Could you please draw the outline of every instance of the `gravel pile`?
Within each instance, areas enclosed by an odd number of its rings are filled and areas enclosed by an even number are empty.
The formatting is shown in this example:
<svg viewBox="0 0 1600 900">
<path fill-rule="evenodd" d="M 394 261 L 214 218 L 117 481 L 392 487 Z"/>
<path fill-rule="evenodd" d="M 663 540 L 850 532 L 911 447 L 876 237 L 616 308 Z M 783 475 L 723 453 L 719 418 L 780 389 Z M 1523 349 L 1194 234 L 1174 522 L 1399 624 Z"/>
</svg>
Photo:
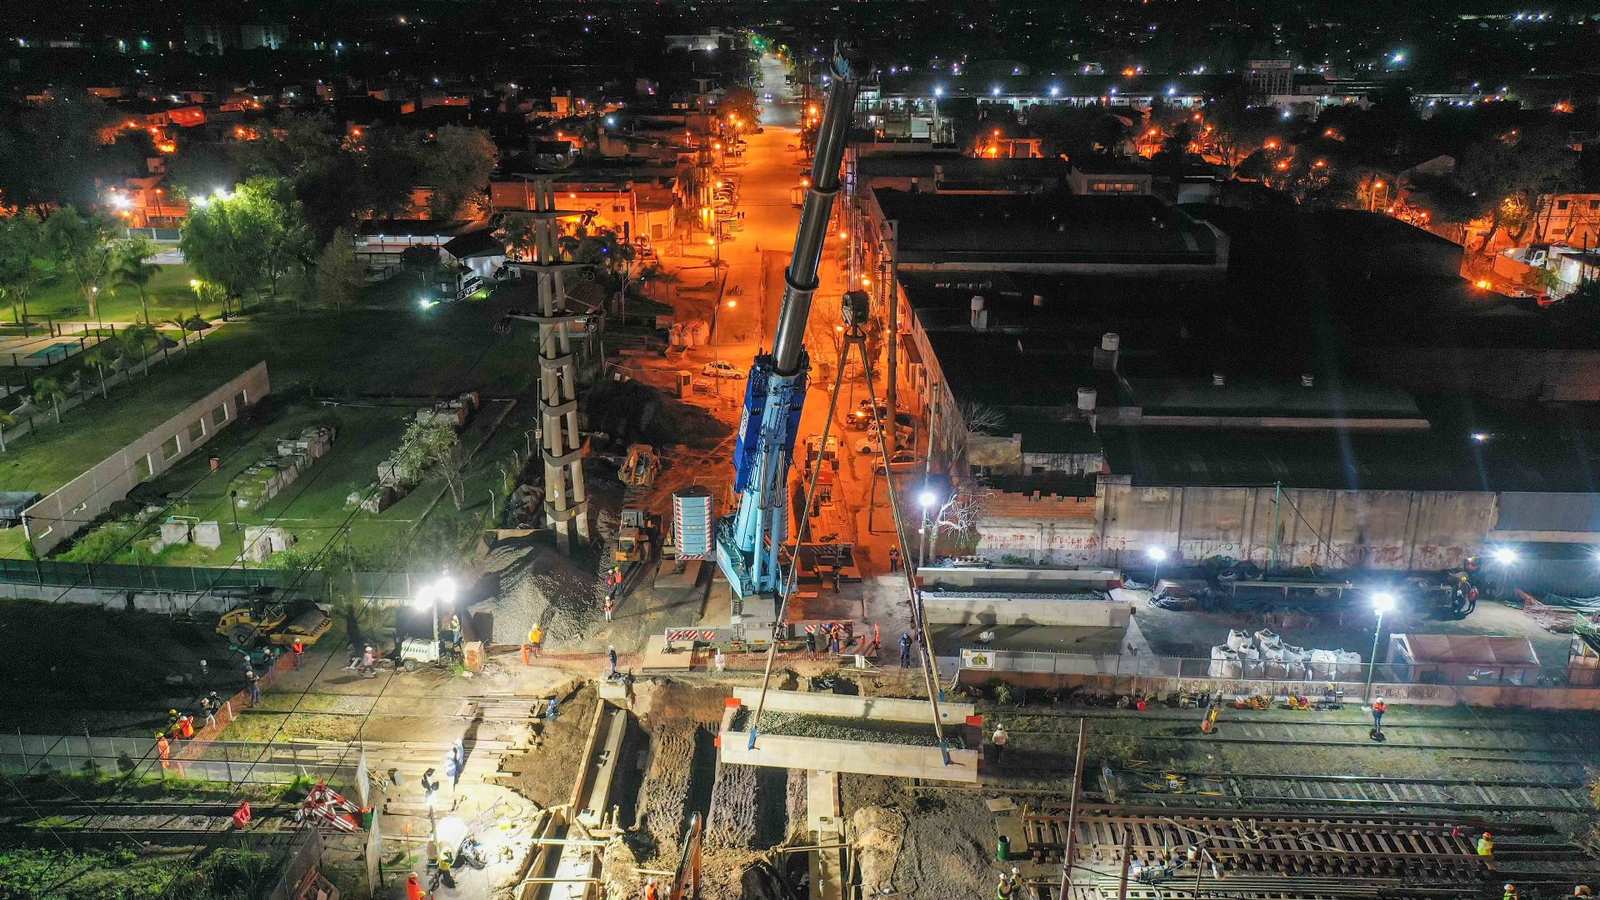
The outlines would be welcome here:
<svg viewBox="0 0 1600 900">
<path fill-rule="evenodd" d="M 759 733 L 841 740 L 888 743 L 918 746 L 937 746 L 937 741 L 931 725 L 918 725 L 906 723 L 873 723 L 769 711 L 762 711 Z M 734 719 L 733 728 L 740 731 L 746 730 L 753 713 L 745 706 Z M 965 746 L 958 730 L 946 728 L 945 735 L 951 749 L 961 749 Z"/>
<path fill-rule="evenodd" d="M 679 842 L 690 792 L 696 728 L 689 722 L 668 722 L 654 729 L 651 736 L 650 763 L 640 789 L 638 808 L 642 824 L 654 843 L 658 856 L 676 861 L 679 851 Z"/>
<path fill-rule="evenodd" d="M 562 555 L 547 543 L 531 539 L 503 543 L 490 552 L 484 563 L 487 572 L 498 577 L 498 591 L 489 599 L 471 607 L 474 613 L 487 612 L 492 615 L 493 629 L 492 641 L 497 644 L 521 644 L 535 621 L 543 626 L 547 641 L 577 640 L 593 632 L 601 619 L 601 593 L 596 577 L 579 561 Z"/>
<path fill-rule="evenodd" d="M 705 836 L 708 846 L 729 849 L 749 849 L 754 847 L 758 836 L 759 800 L 757 786 L 757 767 L 734 764 L 720 764 L 713 789 Z"/>
</svg>

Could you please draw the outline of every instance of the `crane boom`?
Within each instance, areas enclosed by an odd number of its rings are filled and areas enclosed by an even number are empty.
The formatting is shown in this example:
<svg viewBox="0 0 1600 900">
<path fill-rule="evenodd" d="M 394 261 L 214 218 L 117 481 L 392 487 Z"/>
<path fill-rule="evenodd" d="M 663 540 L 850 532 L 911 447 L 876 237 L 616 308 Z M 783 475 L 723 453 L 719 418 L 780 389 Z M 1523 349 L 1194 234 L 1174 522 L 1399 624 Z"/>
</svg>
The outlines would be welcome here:
<svg viewBox="0 0 1600 900">
<path fill-rule="evenodd" d="M 807 362 L 803 341 L 835 195 L 858 83 L 857 75 L 842 53 L 835 52 L 832 64 L 832 82 L 817 134 L 810 184 L 799 221 L 771 353 L 758 353 L 750 371 L 734 457 L 734 491 L 739 495 L 738 510 L 718 521 L 716 548 L 718 565 L 735 594 L 734 624 L 741 622 L 744 597 L 776 595 L 780 586 L 779 551 L 786 537 L 788 475 L 805 395 Z"/>
</svg>

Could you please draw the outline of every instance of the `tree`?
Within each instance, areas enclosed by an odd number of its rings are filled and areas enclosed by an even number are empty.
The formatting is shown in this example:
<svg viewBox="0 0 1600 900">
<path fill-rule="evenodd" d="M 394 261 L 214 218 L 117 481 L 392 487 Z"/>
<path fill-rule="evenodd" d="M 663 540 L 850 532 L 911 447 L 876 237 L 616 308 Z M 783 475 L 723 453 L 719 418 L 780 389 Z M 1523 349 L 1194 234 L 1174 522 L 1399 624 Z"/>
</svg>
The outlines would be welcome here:
<svg viewBox="0 0 1600 900">
<path fill-rule="evenodd" d="M 359 298 L 364 284 L 364 275 L 361 265 L 355 256 L 352 237 L 346 229 L 335 230 L 333 237 L 323 250 L 316 267 L 316 292 L 321 302 L 333 307 L 337 311 L 342 310 L 346 304 L 353 303 Z"/>
<path fill-rule="evenodd" d="M 7 428 L 15 424 L 18 420 L 14 414 L 0 410 L 0 454 L 6 451 L 4 431 Z"/>
<path fill-rule="evenodd" d="M 437 218 L 453 218 L 477 201 L 471 212 L 480 214 L 489 177 L 498 162 L 498 151 L 487 133 L 479 129 L 456 126 L 446 126 L 438 130 L 434 141 L 425 156 L 424 177 L 434 190 L 429 202 L 430 213 Z"/>
<path fill-rule="evenodd" d="M 299 218 L 298 206 L 287 199 L 282 180 L 254 177 L 238 187 L 233 194 L 215 197 L 191 211 L 182 228 L 180 246 L 187 260 L 204 281 L 220 286 L 227 297 L 241 300 L 268 282 L 275 288 L 278 278 L 304 253 L 310 237 Z"/>
<path fill-rule="evenodd" d="M 1476 200 L 1478 216 L 1488 216 L 1489 226 L 1476 252 L 1485 253 L 1501 228 L 1511 231 L 1513 242 L 1519 243 L 1539 216 L 1544 198 L 1554 191 L 1575 181 L 1577 177 L 1576 156 L 1567 149 L 1559 133 L 1544 131 L 1531 131 L 1520 135 L 1510 133 L 1483 140 L 1469 147 L 1457 169 L 1456 178 L 1465 193 Z"/>
<path fill-rule="evenodd" d="M 118 334 L 117 338 L 126 359 L 139 361 L 142 365 L 143 374 L 148 374 L 148 357 L 160 344 L 160 337 L 151 325 L 137 324 L 124 329 Z"/>
<path fill-rule="evenodd" d="M 441 417 L 428 417 L 410 422 L 399 445 L 391 455 L 390 461 L 401 479 L 414 483 L 429 473 L 437 475 L 446 482 L 457 510 L 461 509 L 465 499 L 462 468 L 465 461 L 457 432 L 449 421 Z"/>
<path fill-rule="evenodd" d="M 145 262 L 158 251 L 153 243 L 144 237 L 131 237 L 117 243 L 113 248 L 110 274 L 113 287 L 119 291 L 131 287 L 136 289 L 140 300 L 144 323 L 148 325 L 150 321 L 147 302 L 146 286 L 159 270 L 159 266 Z"/>
<path fill-rule="evenodd" d="M 12 217 L 0 218 L 0 296 L 13 307 L 13 319 L 20 324 L 28 319 L 27 303 L 41 276 L 34 259 L 44 253 L 44 234 L 41 220 L 32 211 L 22 211 Z M 16 310 L 20 304 L 21 310 L 20 319 Z"/>
<path fill-rule="evenodd" d="M 102 389 L 102 399 L 108 398 L 108 391 L 104 369 L 112 363 L 113 359 L 110 346 L 107 342 L 101 341 L 83 352 L 78 358 L 83 365 L 94 368 L 99 378 Z"/>
<path fill-rule="evenodd" d="M 427 177 L 425 172 L 426 154 L 414 131 L 395 128 L 369 129 L 362 144 L 352 157 L 359 166 L 363 209 L 378 218 L 392 218 L 410 213 L 413 189 Z"/>
<path fill-rule="evenodd" d="M 44 224 L 44 242 L 54 260 L 71 275 L 92 317 L 98 317 L 98 293 L 111 268 L 111 226 L 109 221 L 95 214 L 83 215 L 70 205 L 57 210 Z"/>
<path fill-rule="evenodd" d="M 56 423 L 60 425 L 60 403 L 66 399 L 66 394 L 59 380 L 51 376 L 42 376 L 33 380 L 32 385 L 33 398 L 36 403 L 47 402 L 53 407 Z"/>
<path fill-rule="evenodd" d="M 99 199 L 96 186 L 121 177 L 134 160 L 131 143 L 117 141 L 116 118 L 101 100 L 79 91 L 58 97 L 14 115 L 0 116 L 0 205 L 31 209 L 43 216 L 55 205 L 87 205 Z"/>
<path fill-rule="evenodd" d="M 756 93 L 750 88 L 742 85 L 734 85 L 726 89 L 717 106 L 719 114 L 728 119 L 736 115 L 742 123 L 753 125 L 758 121 L 758 109 Z"/>
<path fill-rule="evenodd" d="M 189 324 L 181 315 L 180 316 L 164 320 L 163 325 L 171 325 L 179 329 L 181 342 L 185 350 L 187 350 L 187 334 L 189 330 Z"/>
</svg>

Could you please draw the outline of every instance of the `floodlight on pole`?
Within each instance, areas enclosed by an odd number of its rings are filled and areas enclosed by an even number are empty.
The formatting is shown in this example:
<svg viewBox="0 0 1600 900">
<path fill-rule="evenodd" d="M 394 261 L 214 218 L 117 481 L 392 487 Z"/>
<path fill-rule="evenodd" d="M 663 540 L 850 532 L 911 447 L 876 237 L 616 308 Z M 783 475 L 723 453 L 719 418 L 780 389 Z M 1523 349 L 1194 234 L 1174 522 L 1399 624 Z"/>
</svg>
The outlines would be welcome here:
<svg viewBox="0 0 1600 900">
<path fill-rule="evenodd" d="M 1503 566 L 1511 566 L 1518 562 L 1519 557 L 1516 551 L 1510 548 L 1503 547 L 1492 550 L 1492 556 L 1495 562 Z"/>
<path fill-rule="evenodd" d="M 1161 547 L 1152 546 L 1146 549 L 1145 554 L 1152 563 L 1153 567 L 1152 584 L 1152 590 L 1159 582 L 1159 570 L 1160 566 L 1167 558 L 1167 551 Z"/>
<path fill-rule="evenodd" d="M 929 509 L 937 502 L 937 498 L 932 490 L 925 489 L 919 494 L 918 501 L 920 506 L 925 510 Z"/>
<path fill-rule="evenodd" d="M 1393 610 L 1396 604 L 1396 598 L 1391 592 L 1381 591 L 1372 594 L 1371 599 L 1372 607 L 1377 614 L 1372 651 L 1368 662 L 1369 672 L 1363 697 L 1364 702 L 1369 701 L 1377 663 L 1377 656 L 1382 626 L 1382 621 L 1385 614 Z"/>
</svg>

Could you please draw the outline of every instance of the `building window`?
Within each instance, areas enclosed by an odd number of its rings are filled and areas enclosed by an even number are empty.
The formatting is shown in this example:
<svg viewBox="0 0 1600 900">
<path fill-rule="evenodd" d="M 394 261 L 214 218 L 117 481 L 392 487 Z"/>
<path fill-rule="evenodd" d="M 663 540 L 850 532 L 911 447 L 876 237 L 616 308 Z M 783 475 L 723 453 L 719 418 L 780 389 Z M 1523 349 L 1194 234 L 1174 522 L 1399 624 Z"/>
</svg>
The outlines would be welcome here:
<svg viewBox="0 0 1600 900">
<path fill-rule="evenodd" d="M 136 468 L 138 475 L 140 481 L 146 481 L 152 478 L 154 474 L 153 462 L 149 454 L 144 454 L 138 461 Z"/>
<path fill-rule="evenodd" d="M 226 423 L 228 419 L 228 414 L 226 404 L 219 404 L 211 413 L 211 421 L 214 427 L 219 427 Z"/>
<path fill-rule="evenodd" d="M 169 462 L 177 458 L 181 452 L 179 436 L 175 434 L 162 444 L 160 448 L 162 459 Z"/>
<path fill-rule="evenodd" d="M 198 419 L 189 426 L 188 431 L 189 442 L 192 444 L 200 442 L 204 438 L 206 434 L 204 419 Z"/>
<path fill-rule="evenodd" d="M 1570 204 L 1569 200 L 1563 199 L 1557 201 L 1557 210 L 1567 210 Z"/>
<path fill-rule="evenodd" d="M 234 397 L 234 413 L 235 417 L 241 415 L 248 405 L 248 400 L 247 393 L 242 390 Z"/>
<path fill-rule="evenodd" d="M 1600 210 L 1600 200 L 1591 200 L 1587 203 L 1590 210 Z"/>
</svg>

